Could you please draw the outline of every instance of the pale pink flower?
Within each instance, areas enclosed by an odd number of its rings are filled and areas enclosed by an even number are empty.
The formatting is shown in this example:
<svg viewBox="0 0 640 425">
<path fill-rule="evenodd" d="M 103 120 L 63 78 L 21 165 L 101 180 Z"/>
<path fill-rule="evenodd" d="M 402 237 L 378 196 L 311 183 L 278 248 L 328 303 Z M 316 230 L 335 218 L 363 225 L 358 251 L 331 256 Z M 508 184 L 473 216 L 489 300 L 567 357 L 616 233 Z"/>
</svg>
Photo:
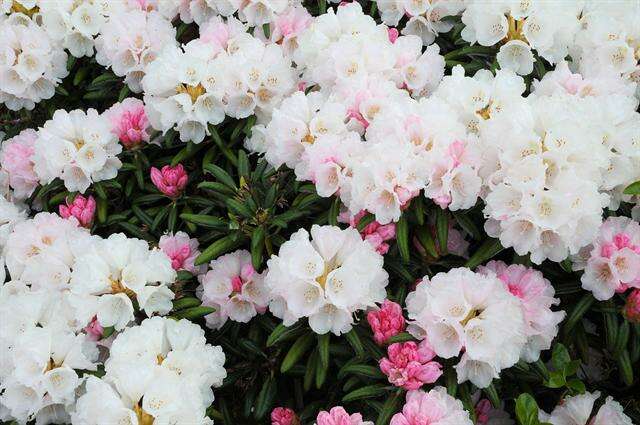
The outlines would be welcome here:
<svg viewBox="0 0 640 425">
<path fill-rule="evenodd" d="M 185 270 L 195 275 L 202 273 L 206 270 L 206 265 L 195 266 L 194 261 L 200 253 L 198 249 L 198 239 L 190 238 L 185 232 L 179 231 L 175 235 L 170 233 L 162 236 L 159 241 L 159 247 L 171 260 L 172 266 L 174 270 Z"/>
<path fill-rule="evenodd" d="M 154 185 L 165 195 L 172 198 L 176 198 L 180 196 L 187 184 L 188 176 L 181 163 L 175 166 L 166 165 L 159 170 L 155 167 L 152 167 L 150 173 L 151 179 Z"/>
<path fill-rule="evenodd" d="M 405 320 L 402 314 L 402 309 L 400 305 L 392 301 L 385 299 L 380 309 L 367 312 L 367 320 L 374 334 L 374 340 L 379 345 L 383 345 L 389 338 L 405 330 Z"/>
<path fill-rule="evenodd" d="M 271 41 L 282 45 L 285 51 L 291 55 L 297 46 L 297 38 L 311 23 L 313 19 L 307 10 L 303 7 L 291 7 L 281 14 L 277 16 L 272 27 Z"/>
<path fill-rule="evenodd" d="M 419 345 L 413 341 L 392 344 L 387 348 L 388 356 L 380 360 L 380 370 L 387 376 L 390 383 L 407 390 L 415 390 L 420 388 L 423 384 L 434 383 L 442 374 L 442 368 L 441 364 L 433 360 L 435 354 L 425 339 Z"/>
<path fill-rule="evenodd" d="M 360 233 L 363 239 L 370 243 L 379 254 L 383 255 L 387 253 L 389 249 L 389 244 L 386 242 L 395 238 L 395 223 L 391 223 L 383 225 L 374 220 L 366 226 Z M 349 223 L 351 227 L 356 227 L 362 218 L 366 215 L 366 211 L 362 210 L 351 218 L 347 212 L 340 214 L 339 219 L 340 222 Z"/>
<path fill-rule="evenodd" d="M 97 320 L 97 316 L 94 316 L 88 325 L 84 329 L 89 338 L 94 341 L 98 341 L 102 337 L 104 329 Z"/>
<path fill-rule="evenodd" d="M 625 305 L 623 309 L 623 313 L 625 317 L 629 322 L 638 324 L 640 321 L 640 289 L 634 289 L 628 294 Z"/>
<path fill-rule="evenodd" d="M 32 158 L 34 151 L 35 140 L 37 139 L 37 132 L 31 129 L 26 129 L 16 136 L 3 142 L 0 152 L 0 168 L 8 174 L 8 179 L 9 185 L 13 188 L 15 197 L 19 199 L 26 199 L 31 195 L 38 184 L 39 180 L 34 170 L 34 165 Z"/>
<path fill-rule="evenodd" d="M 272 410 L 271 415 L 271 425 L 299 425 L 300 421 L 295 413 L 292 409 L 283 407 L 277 407 Z"/>
<path fill-rule="evenodd" d="M 111 132 L 118 136 L 119 140 L 125 148 L 130 149 L 137 147 L 144 142 L 148 142 L 150 138 L 149 130 L 150 124 L 145 111 L 144 104 L 141 100 L 134 98 L 126 98 L 123 102 L 115 104 L 109 109 L 105 113 L 112 127 Z"/>
<path fill-rule="evenodd" d="M 502 281 L 509 292 L 520 300 L 526 326 L 526 333 L 528 341 L 522 353 L 522 357 L 529 362 L 538 360 L 541 350 L 549 349 L 553 338 L 557 335 L 559 323 L 564 319 L 565 315 L 563 311 L 555 312 L 551 310 L 552 306 L 559 304 L 560 300 L 554 297 L 555 291 L 549 280 L 545 279 L 541 272 L 518 264 L 508 265 L 501 261 L 491 261 L 485 266 L 478 267 L 477 271 L 484 275 L 493 273 Z"/>
<path fill-rule="evenodd" d="M 460 425 L 472 425 L 473 423 L 470 419 L 468 414 L 460 401 L 450 396 L 444 387 L 439 386 L 428 392 L 420 390 L 409 391 L 406 396 L 406 402 L 401 412 L 394 415 L 390 421 L 390 425 L 425 425 L 442 423 Z"/>
<path fill-rule="evenodd" d="M 321 411 L 318 415 L 316 421 L 316 425 L 372 425 L 373 423 L 369 421 L 363 421 L 361 413 L 356 413 L 349 415 L 342 406 L 337 406 L 328 411 Z"/>
<path fill-rule="evenodd" d="M 66 205 L 59 205 L 59 215 L 64 218 L 75 217 L 83 227 L 90 228 L 94 219 L 96 208 L 96 202 L 94 197 L 92 196 L 85 197 L 81 195 L 77 195 L 71 203 L 67 198 Z"/>
<path fill-rule="evenodd" d="M 605 300 L 610 298 L 617 292 L 622 292 L 629 287 L 640 287 L 640 225 L 628 217 L 609 217 L 601 226 L 594 242 L 585 267 L 585 271 L 581 279 L 583 288 L 592 291 L 595 298 L 599 300 Z M 576 268 L 582 267 L 578 262 Z"/>
</svg>

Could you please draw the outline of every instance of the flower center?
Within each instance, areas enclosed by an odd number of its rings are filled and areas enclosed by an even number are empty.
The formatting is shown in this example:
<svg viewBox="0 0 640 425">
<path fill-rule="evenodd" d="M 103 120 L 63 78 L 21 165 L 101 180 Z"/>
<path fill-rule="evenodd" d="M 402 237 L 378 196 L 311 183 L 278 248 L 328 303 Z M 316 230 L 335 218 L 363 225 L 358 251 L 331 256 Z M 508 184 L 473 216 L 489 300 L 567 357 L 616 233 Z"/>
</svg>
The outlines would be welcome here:
<svg viewBox="0 0 640 425">
<path fill-rule="evenodd" d="M 198 97 L 207 92 L 200 82 L 197 86 L 193 86 L 185 84 L 179 84 L 175 89 L 178 94 L 187 93 L 190 97 L 193 103 L 197 102 Z"/>
</svg>

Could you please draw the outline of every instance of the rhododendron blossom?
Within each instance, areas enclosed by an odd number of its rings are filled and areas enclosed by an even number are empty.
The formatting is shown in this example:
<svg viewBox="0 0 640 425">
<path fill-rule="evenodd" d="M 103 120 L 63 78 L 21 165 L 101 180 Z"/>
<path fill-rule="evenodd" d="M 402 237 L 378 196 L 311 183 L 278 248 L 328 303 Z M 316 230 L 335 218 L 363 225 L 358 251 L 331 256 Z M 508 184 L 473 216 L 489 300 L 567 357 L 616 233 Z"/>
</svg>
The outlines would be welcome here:
<svg viewBox="0 0 640 425">
<path fill-rule="evenodd" d="M 193 263 L 200 253 L 198 249 L 199 243 L 197 239 L 191 238 L 184 232 L 180 231 L 174 234 L 166 234 L 161 237 L 158 244 L 159 248 L 170 258 L 173 269 L 177 271 L 184 270 L 196 275 L 202 273 L 206 269 L 206 265 L 196 266 Z"/>
<path fill-rule="evenodd" d="M 264 283 L 264 273 L 258 273 L 253 267 L 250 253 L 244 250 L 240 250 L 224 255 L 213 261 L 209 265 L 210 270 L 205 274 L 201 274 L 198 278 L 201 285 L 199 289 L 199 295 L 204 305 L 212 307 L 217 310 L 205 317 L 208 326 L 215 329 L 219 328 L 229 319 L 239 322 L 247 322 L 259 313 L 264 313 L 270 299 L 269 287 Z"/>
<path fill-rule="evenodd" d="M 425 339 L 418 344 L 412 341 L 392 344 L 387 348 L 388 357 L 383 358 L 380 362 L 380 369 L 387 376 L 390 383 L 407 390 L 417 390 L 424 384 L 433 383 L 441 376 L 442 372 L 440 363 L 433 361 L 435 354 Z"/>
<path fill-rule="evenodd" d="M 18 199 L 23 199 L 29 197 L 33 192 L 39 183 L 39 179 L 34 170 L 34 164 L 32 158 L 35 151 L 35 142 L 37 138 L 37 133 L 33 130 L 29 129 L 23 131 L 18 135 L 3 142 L 0 151 L 0 165 L 2 169 L 0 172 L 7 173 L 9 186 L 13 189 L 13 196 Z"/>
<path fill-rule="evenodd" d="M 623 309 L 623 314 L 626 319 L 627 320 L 632 323 L 640 323 L 640 289 L 632 289 L 627 296 L 624 308 Z"/>
<path fill-rule="evenodd" d="M 297 416 L 293 410 L 289 408 L 281 407 L 277 407 L 272 410 L 270 417 L 271 419 L 271 425 L 299 425 L 299 420 Z"/>
<path fill-rule="evenodd" d="M 376 310 L 372 310 L 367 313 L 367 320 L 373 332 L 374 339 L 377 344 L 380 345 L 384 344 L 389 338 L 404 331 L 405 327 L 405 320 L 402 311 L 402 307 L 398 304 L 385 298 L 380 308 Z"/>
<path fill-rule="evenodd" d="M 158 190 L 170 198 L 175 198 L 179 197 L 186 186 L 188 181 L 188 176 L 181 163 L 174 166 L 166 165 L 159 169 L 152 166 L 150 173 L 151 180 Z"/>
<path fill-rule="evenodd" d="M 401 413 L 397 413 L 391 418 L 390 425 L 415 425 L 434 424 L 432 425 L 445 424 L 468 425 L 473 424 L 468 413 L 463 407 L 462 403 L 449 395 L 444 387 L 438 386 L 427 392 L 419 390 L 415 390 L 407 392 L 406 397 L 406 401 L 402 409 Z"/>
<path fill-rule="evenodd" d="M 595 414 L 592 412 L 595 402 L 600 396 L 600 392 L 596 391 L 592 393 L 586 392 L 583 394 L 565 398 L 550 414 L 540 411 L 539 413 L 540 421 L 551 423 L 553 425 L 607 425 L 611 424 L 624 425 L 633 425 L 631 418 L 624 414 L 622 406 L 611 397 L 607 397 L 605 402 Z"/>
<path fill-rule="evenodd" d="M 68 198 L 66 201 L 66 205 L 59 205 L 59 213 L 61 217 L 68 218 L 72 216 L 77 219 L 81 226 L 90 228 L 93 223 L 94 216 L 96 211 L 96 202 L 94 197 L 92 196 L 85 197 L 81 195 L 77 195 L 71 202 Z"/>
<path fill-rule="evenodd" d="M 336 406 L 327 411 L 321 411 L 317 416 L 315 425 L 373 425 L 373 422 L 369 421 L 364 421 L 360 413 L 353 413 L 350 416 L 344 408 L 340 406 Z"/>
<path fill-rule="evenodd" d="M 120 142 L 127 149 L 132 149 L 138 147 L 145 142 L 149 142 L 150 138 L 150 124 L 145 111 L 143 102 L 138 99 L 132 98 L 127 98 L 121 102 L 115 104 L 105 112 L 105 115 L 111 123 L 111 130 L 118 138 Z"/>
</svg>

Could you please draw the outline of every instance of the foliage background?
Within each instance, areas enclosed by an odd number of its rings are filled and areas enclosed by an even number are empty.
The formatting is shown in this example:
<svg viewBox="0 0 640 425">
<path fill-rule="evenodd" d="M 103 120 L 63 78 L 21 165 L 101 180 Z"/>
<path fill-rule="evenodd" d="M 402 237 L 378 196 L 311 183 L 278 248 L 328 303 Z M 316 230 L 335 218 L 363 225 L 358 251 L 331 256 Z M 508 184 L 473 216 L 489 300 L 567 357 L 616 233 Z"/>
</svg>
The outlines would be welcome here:
<svg viewBox="0 0 640 425">
<path fill-rule="evenodd" d="M 319 198 L 312 184 L 297 182 L 291 169 L 272 170 L 259 157 L 248 156 L 242 148 L 244 138 L 249 134 L 254 119 L 235 120 L 227 117 L 223 123 L 210 127 L 212 135 L 199 144 L 183 144 L 173 131 L 156 137 L 157 145 L 151 144 L 135 151 L 126 151 L 120 156 L 124 164 L 116 179 L 95 183 L 88 191 L 98 201 L 98 217 L 91 232 L 104 236 L 118 231 L 156 244 L 164 232 L 181 230 L 198 239 L 203 252 L 200 263 L 241 247 L 251 251 L 255 267 L 262 271 L 270 255 L 297 229 L 317 224 L 335 224 L 340 205 L 337 198 Z M 179 274 L 172 316 L 192 319 L 205 328 L 209 342 L 224 347 L 228 376 L 208 413 L 215 420 L 227 424 L 265 424 L 273 407 L 285 406 L 295 409 L 304 424 L 313 422 L 318 411 L 340 404 L 351 412 L 359 411 L 377 425 L 386 424 L 403 403 L 404 393 L 388 383 L 376 364 L 386 353 L 373 342 L 370 328 L 361 313 L 358 325 L 346 336 L 315 335 L 303 320 L 288 329 L 267 312 L 245 325 L 229 321 L 219 332 L 206 329 L 202 317 L 207 311 L 195 297 L 196 279 L 184 271 Z M 567 261 L 560 264 L 547 261 L 538 267 L 552 283 L 567 315 L 552 351 L 543 352 L 541 360 L 532 364 L 522 363 L 502 372 L 501 377 L 481 393 L 495 405 L 501 405 L 522 424 L 537 424 L 537 406 L 549 412 L 565 394 L 597 390 L 618 400 L 635 422 L 640 422 L 640 388 L 636 374 L 640 363 L 640 325 L 627 322 L 620 312 L 624 300 L 620 295 L 601 303 L 580 288 L 580 278 Z M 463 265 L 472 268 L 493 258 L 531 266 L 529 259 L 502 248 L 497 240 L 489 238 L 483 230 L 482 205 L 452 214 L 420 196 L 415 198 L 398 223 L 396 242 L 385 256 L 385 268 L 390 274 L 388 297 L 401 305 L 417 279 Z M 55 109 L 97 109 L 100 113 L 124 97 L 133 96 L 120 78 L 96 63 L 95 58 L 70 58 L 67 65 L 70 72 L 52 99 L 38 103 L 33 111 L 13 112 L 0 108 L 0 130 L 8 139 L 26 128 L 36 128 L 52 117 Z M 479 69 L 497 69 L 496 49 L 469 45 L 460 38 L 462 25 L 457 17 L 453 30 L 436 38 L 449 70 L 459 63 L 469 76 Z M 149 179 L 150 166 L 183 163 L 189 174 L 189 184 L 183 197 L 173 202 L 158 192 Z M 59 181 L 37 189 L 27 203 L 52 212 L 70 195 Z M 478 391 L 470 382 L 457 386 L 453 367 L 445 361 L 445 373 L 436 384 L 447 386 L 449 393 L 461 399 L 473 415 L 472 395 Z M 471 243 L 468 260 L 446 253 L 446 240 L 450 221 L 464 232 Z M 175 22 L 179 41 L 185 43 L 198 36 L 197 26 Z M 552 65 L 537 57 L 533 74 L 525 78 L 528 87 L 533 79 L 540 79 Z M 305 1 L 305 6 L 314 16 L 327 9 L 325 1 Z M 380 23 L 375 2 L 362 1 L 363 8 Z M 617 214 L 630 216 L 630 205 L 623 205 Z M 394 342 L 412 339 L 407 333 L 393 337 Z M 596 363 L 603 369 L 600 377 L 591 373 Z M 373 217 L 362 219 L 361 228 Z"/>
</svg>

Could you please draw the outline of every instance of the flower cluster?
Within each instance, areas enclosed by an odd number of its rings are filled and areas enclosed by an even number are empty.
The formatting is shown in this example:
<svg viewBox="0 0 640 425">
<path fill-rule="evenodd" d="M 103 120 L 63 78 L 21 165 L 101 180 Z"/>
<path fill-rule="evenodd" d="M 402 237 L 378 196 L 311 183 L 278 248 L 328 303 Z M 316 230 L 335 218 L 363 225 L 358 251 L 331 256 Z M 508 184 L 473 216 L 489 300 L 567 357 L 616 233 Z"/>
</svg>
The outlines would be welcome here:
<svg viewBox="0 0 640 425">
<path fill-rule="evenodd" d="M 74 423 L 94 424 L 111 423 L 165 423 L 180 422 L 203 425 L 213 423 L 204 413 L 214 399 L 211 387 L 221 385 L 227 373 L 223 367 L 225 356 L 221 348 L 207 343 L 202 328 L 186 320 L 175 321 L 167 318 L 155 317 L 144 321 L 138 326 L 128 328 L 117 336 L 110 347 L 110 355 L 105 364 L 105 374 L 102 378 L 88 377 L 86 385 L 86 392 L 79 398 L 71 418 Z"/>
<path fill-rule="evenodd" d="M 441 424 L 471 425 L 473 423 L 469 417 L 468 413 L 463 407 L 462 403 L 449 395 L 444 387 L 438 386 L 427 392 L 420 390 L 407 391 L 406 400 L 401 412 L 394 415 L 390 421 L 390 425 L 422 425 L 426 423 Z"/>
<path fill-rule="evenodd" d="M 46 184 L 60 177 L 68 190 L 84 193 L 89 187 L 92 182 L 111 179 L 117 175 L 117 171 L 122 165 L 117 156 L 122 150 L 106 116 L 93 109 L 89 109 L 85 112 L 81 110 L 74 110 L 70 112 L 63 110 L 57 110 L 54 114 L 52 119 L 45 122 L 43 127 L 39 129 L 32 158 L 35 170 L 41 183 Z"/>
<path fill-rule="evenodd" d="M 382 345 L 391 337 L 396 335 L 405 330 L 405 320 L 402 313 L 402 307 L 398 304 L 387 299 L 385 299 L 379 309 L 370 311 L 367 314 L 367 320 L 373 332 L 374 340 L 377 344 Z"/>
<path fill-rule="evenodd" d="M 465 268 L 457 268 L 445 273 L 439 273 L 429 280 L 425 278 L 407 298 L 407 308 L 411 321 L 408 329 L 414 336 L 427 340 L 432 349 L 439 357 L 452 358 L 464 351 L 456 367 L 459 383 L 469 380 L 479 387 L 487 387 L 500 371 L 513 365 L 518 361 L 527 340 L 526 325 L 522 308 L 519 299 L 511 294 L 502 282 L 492 273 L 483 274 L 475 273 Z"/>
<path fill-rule="evenodd" d="M 270 293 L 265 283 L 265 276 L 255 271 L 252 265 L 251 254 L 243 249 L 220 257 L 210 263 L 208 272 L 199 276 L 200 285 L 199 292 L 203 305 L 215 308 L 215 312 L 210 314 L 205 317 L 208 326 L 215 329 L 219 328 L 229 319 L 238 322 L 247 322 L 259 313 L 265 312 L 270 300 Z"/>
<path fill-rule="evenodd" d="M 583 288 L 592 292 L 595 298 L 599 300 L 605 300 L 613 297 L 615 292 L 623 292 L 629 287 L 640 287 L 640 224 L 626 217 L 610 217 L 602 224 L 592 245 L 584 249 L 586 263 L 579 260 L 573 263 L 576 270 L 585 269 L 581 279 Z"/>
<path fill-rule="evenodd" d="M 550 414 L 540 411 L 540 421 L 551 423 L 553 425 L 606 425 L 610 424 L 627 425 L 633 425 L 631 418 L 624 414 L 622 406 L 610 396 L 606 398 L 605 402 L 593 416 L 592 411 L 596 400 L 600 398 L 600 392 L 596 391 L 592 393 L 589 392 L 564 399 Z"/>
<path fill-rule="evenodd" d="M 364 421 L 360 413 L 356 413 L 349 415 L 345 409 L 341 406 L 336 406 L 327 411 L 321 411 L 317 416 L 315 425 L 335 425 L 339 424 L 350 425 L 373 425 L 373 422 L 369 421 Z"/>
<path fill-rule="evenodd" d="M 389 356 L 381 359 L 379 366 L 382 372 L 387 376 L 390 383 L 407 390 L 416 390 L 428 383 L 434 383 L 442 374 L 442 365 L 434 360 L 435 354 L 425 339 L 419 344 L 412 341 L 403 343 L 395 343 L 390 345 L 387 350 Z"/>
<path fill-rule="evenodd" d="M 67 55 L 57 41 L 53 39 L 36 23 L 23 14 L 17 13 L 5 18 L 0 15 L 0 104 L 4 104 L 8 108 L 15 111 L 25 108 L 29 110 L 33 109 L 35 104 L 54 95 L 56 86 L 69 74 L 66 67 Z"/>
<path fill-rule="evenodd" d="M 18 135 L 3 142 L 0 149 L 0 165 L 2 169 L 0 173 L 6 174 L 9 186 L 13 189 L 13 199 L 23 199 L 27 198 L 33 193 L 39 182 L 38 176 L 36 175 L 32 158 L 35 150 L 35 142 L 37 138 L 37 134 L 33 129 L 28 129 L 23 131 Z"/>
<path fill-rule="evenodd" d="M 173 45 L 166 46 L 155 60 L 146 66 L 142 84 L 148 117 L 153 127 L 164 132 L 174 128 L 179 131 L 181 140 L 200 143 L 209 132 L 208 125 L 221 123 L 226 115 L 236 118 L 245 118 L 254 114 L 270 115 L 273 108 L 286 95 L 295 90 L 295 80 L 290 60 L 286 58 L 281 47 L 275 44 L 267 44 L 247 33 L 245 26 L 232 17 L 225 21 L 219 18 L 210 21 L 200 29 L 200 37 L 180 47 Z"/>
<path fill-rule="evenodd" d="M 145 69 L 148 64 L 155 60 L 164 47 L 177 44 L 175 36 L 175 31 L 170 22 L 157 12 L 123 10 L 116 13 L 112 13 L 108 22 L 102 27 L 100 35 L 96 40 L 96 61 L 105 67 L 111 67 L 116 76 L 125 76 L 125 82 L 133 92 L 142 92 L 141 81 L 145 74 Z"/>
<path fill-rule="evenodd" d="M 265 282 L 271 292 L 272 300 L 269 308 L 274 315 L 283 319 L 285 325 L 291 325 L 302 317 L 308 317 L 311 328 L 316 332 L 322 334 L 329 332 L 339 335 L 347 332 L 351 329 L 353 321 L 353 313 L 382 302 L 385 297 L 385 288 L 388 282 L 388 273 L 382 268 L 383 258 L 368 243 L 363 240 L 355 229 L 342 230 L 338 227 L 313 225 L 310 234 L 302 228 L 293 234 L 290 239 L 281 246 L 278 256 L 273 256 L 268 262 L 268 269 Z"/>
</svg>

